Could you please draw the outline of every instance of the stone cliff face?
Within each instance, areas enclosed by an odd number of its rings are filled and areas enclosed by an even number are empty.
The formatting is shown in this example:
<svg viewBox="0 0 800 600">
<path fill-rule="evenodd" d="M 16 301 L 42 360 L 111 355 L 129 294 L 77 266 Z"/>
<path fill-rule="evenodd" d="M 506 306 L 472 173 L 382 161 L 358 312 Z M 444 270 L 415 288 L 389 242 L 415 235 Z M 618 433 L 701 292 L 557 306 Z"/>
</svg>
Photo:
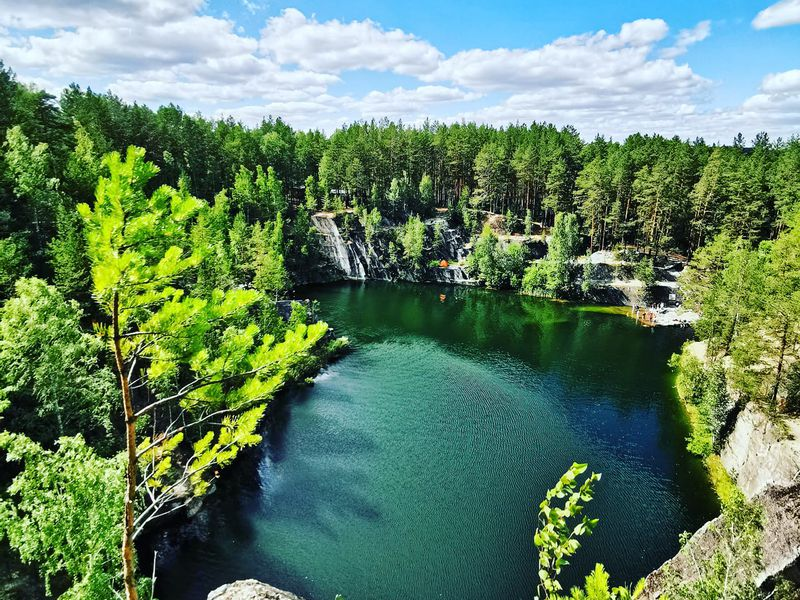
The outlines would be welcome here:
<svg viewBox="0 0 800 600">
<path fill-rule="evenodd" d="M 724 444 L 720 456 L 727 471 L 735 478 L 740 489 L 749 500 L 756 500 L 763 508 L 763 530 L 761 543 L 762 563 L 755 576 L 755 583 L 759 586 L 778 575 L 800 582 L 800 419 L 790 419 L 778 424 L 750 403 L 737 416 L 734 427 Z M 662 596 L 669 581 L 674 578 L 688 583 L 698 578 L 699 574 L 695 561 L 697 557 L 710 558 L 721 544 L 722 520 L 720 516 L 705 525 L 695 533 L 681 552 L 648 576 L 643 600 L 653 600 Z"/>
<path fill-rule="evenodd" d="M 338 217 L 328 213 L 317 213 L 312 218 L 312 223 L 319 233 L 320 246 L 329 263 L 325 280 L 368 280 L 434 282 L 465 284 L 474 284 L 463 267 L 455 263 L 464 261 L 468 253 L 464 236 L 458 228 L 450 227 L 444 218 L 429 219 L 426 223 L 429 238 L 435 225 L 441 228 L 442 241 L 435 251 L 430 251 L 430 258 L 447 261 L 448 267 L 425 267 L 418 269 L 411 269 L 392 260 L 387 235 L 378 235 L 371 243 L 367 243 L 362 226 L 355 219 L 346 233 Z M 383 232 L 388 232 L 391 228 L 385 227 Z"/>
<path fill-rule="evenodd" d="M 800 482 L 800 419 L 789 419 L 778 424 L 750 404 L 738 416 L 733 430 L 726 440 L 720 453 L 720 457 L 725 468 L 736 480 L 738 485 L 747 498 L 752 498 L 771 487 L 789 486 Z"/>
</svg>

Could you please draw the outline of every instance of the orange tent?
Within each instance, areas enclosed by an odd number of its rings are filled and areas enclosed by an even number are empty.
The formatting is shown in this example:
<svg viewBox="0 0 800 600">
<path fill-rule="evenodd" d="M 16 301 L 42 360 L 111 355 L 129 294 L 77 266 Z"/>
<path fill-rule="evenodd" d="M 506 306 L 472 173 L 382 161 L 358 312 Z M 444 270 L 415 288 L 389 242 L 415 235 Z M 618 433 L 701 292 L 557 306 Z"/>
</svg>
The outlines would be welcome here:
<svg viewBox="0 0 800 600">
<path fill-rule="evenodd" d="M 448 261 L 443 259 L 439 263 L 439 267 L 442 268 L 447 268 L 449 265 Z"/>
</svg>

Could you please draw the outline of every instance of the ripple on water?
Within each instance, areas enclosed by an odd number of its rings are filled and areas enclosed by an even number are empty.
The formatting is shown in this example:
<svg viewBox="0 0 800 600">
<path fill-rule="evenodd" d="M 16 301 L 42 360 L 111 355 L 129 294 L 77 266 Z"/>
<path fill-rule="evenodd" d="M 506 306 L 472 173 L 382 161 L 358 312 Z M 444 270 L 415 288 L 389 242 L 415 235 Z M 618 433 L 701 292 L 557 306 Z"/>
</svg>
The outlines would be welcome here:
<svg viewBox="0 0 800 600">
<path fill-rule="evenodd" d="M 478 290 L 458 290 L 441 303 L 435 286 L 331 286 L 308 292 L 320 301 L 321 314 L 354 341 L 354 351 L 318 376 L 315 386 L 292 393 L 273 417 L 256 466 L 234 467 L 210 506 L 204 543 L 185 545 L 175 560 L 163 566 L 158 595 L 164 600 L 202 599 L 211 587 L 237 578 L 255 577 L 315 599 L 329 599 L 339 592 L 350 598 L 531 598 L 534 592 L 536 558 L 532 540 L 540 497 L 573 460 L 586 461 L 604 476 L 587 511 L 601 522 L 565 575 L 566 583 L 574 583 L 598 561 L 604 562 L 618 583 L 641 576 L 675 552 L 678 532 L 695 527 L 710 515 L 714 504 L 696 464 L 686 454 L 667 379 L 666 359 L 682 342 L 676 332 L 640 330 L 620 316 L 574 311 L 571 307 Z"/>
</svg>

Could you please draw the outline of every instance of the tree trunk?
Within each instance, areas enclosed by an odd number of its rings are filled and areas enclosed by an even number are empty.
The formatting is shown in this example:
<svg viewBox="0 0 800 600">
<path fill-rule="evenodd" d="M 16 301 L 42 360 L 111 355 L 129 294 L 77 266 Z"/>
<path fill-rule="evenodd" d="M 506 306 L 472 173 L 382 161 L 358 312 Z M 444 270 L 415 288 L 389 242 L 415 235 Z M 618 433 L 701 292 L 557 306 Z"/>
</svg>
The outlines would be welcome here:
<svg viewBox="0 0 800 600">
<path fill-rule="evenodd" d="M 134 529 L 134 505 L 136 489 L 137 449 L 135 433 L 135 423 L 136 419 L 133 408 L 131 392 L 128 378 L 125 373 L 125 367 L 121 347 L 121 337 L 119 327 L 119 293 L 115 292 L 113 302 L 113 337 L 115 360 L 119 376 L 122 393 L 126 436 L 126 454 L 127 458 L 126 473 L 126 486 L 124 504 L 122 547 L 123 575 L 126 600 L 138 600 L 135 579 L 135 551 L 133 539 Z"/>
<path fill-rule="evenodd" d="M 785 320 L 782 334 L 780 352 L 775 381 L 772 392 L 771 401 L 773 407 L 776 407 L 777 398 L 779 391 L 787 343 L 788 327 L 788 320 Z"/>
</svg>

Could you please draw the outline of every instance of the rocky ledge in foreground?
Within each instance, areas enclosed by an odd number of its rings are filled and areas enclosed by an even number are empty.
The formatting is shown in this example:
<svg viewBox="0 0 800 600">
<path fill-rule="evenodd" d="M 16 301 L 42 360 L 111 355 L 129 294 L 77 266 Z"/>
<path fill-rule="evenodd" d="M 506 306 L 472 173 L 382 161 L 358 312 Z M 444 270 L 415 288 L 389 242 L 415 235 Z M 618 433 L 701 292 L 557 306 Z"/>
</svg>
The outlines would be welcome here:
<svg viewBox="0 0 800 600">
<path fill-rule="evenodd" d="M 246 580 L 242 580 L 221 586 L 209 593 L 207 600 L 303 600 L 302 598 L 291 593 L 276 588 L 267 584 L 251 579 Z"/>
</svg>

